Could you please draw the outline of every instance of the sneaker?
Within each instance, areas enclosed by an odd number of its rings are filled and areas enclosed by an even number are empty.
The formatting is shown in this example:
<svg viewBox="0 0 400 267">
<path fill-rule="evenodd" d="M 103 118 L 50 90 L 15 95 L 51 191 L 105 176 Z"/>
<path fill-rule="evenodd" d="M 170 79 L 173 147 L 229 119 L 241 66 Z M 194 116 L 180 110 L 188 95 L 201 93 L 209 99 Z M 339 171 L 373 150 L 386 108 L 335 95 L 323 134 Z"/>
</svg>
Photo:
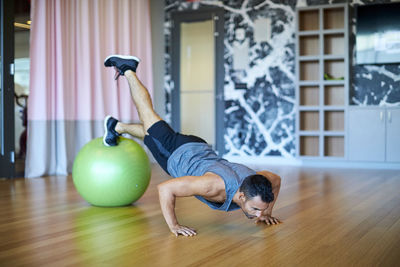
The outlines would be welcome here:
<svg viewBox="0 0 400 267">
<path fill-rule="evenodd" d="M 103 138 L 103 144 L 106 146 L 116 146 L 117 144 L 118 138 L 120 135 L 115 129 L 116 124 L 117 126 L 118 120 L 110 116 L 107 116 L 104 120 L 104 128 L 105 132 Z"/>
<path fill-rule="evenodd" d="M 114 66 L 117 70 L 118 72 L 118 76 L 114 79 L 118 79 L 119 76 L 124 75 L 124 72 L 128 70 L 133 70 L 131 71 L 136 72 L 136 70 L 140 61 L 140 59 L 134 56 L 113 55 L 110 55 L 105 59 L 104 64 L 106 67 L 110 67 Z"/>
</svg>

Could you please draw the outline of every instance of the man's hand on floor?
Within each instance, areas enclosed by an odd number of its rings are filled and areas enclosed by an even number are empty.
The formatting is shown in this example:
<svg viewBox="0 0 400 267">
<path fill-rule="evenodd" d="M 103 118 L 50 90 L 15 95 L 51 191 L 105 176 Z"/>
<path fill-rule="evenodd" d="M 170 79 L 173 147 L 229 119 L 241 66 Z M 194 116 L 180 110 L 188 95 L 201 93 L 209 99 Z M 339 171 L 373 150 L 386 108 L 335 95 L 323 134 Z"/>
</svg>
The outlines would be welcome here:
<svg viewBox="0 0 400 267">
<path fill-rule="evenodd" d="M 179 225 L 173 226 L 175 227 L 170 228 L 171 232 L 176 236 L 180 235 L 189 236 L 193 236 L 197 235 L 197 233 L 195 229 L 185 226 Z"/>
<path fill-rule="evenodd" d="M 264 222 L 268 225 L 276 225 L 281 223 L 282 222 L 278 219 L 270 215 L 264 215 L 266 216 L 262 216 L 256 219 L 255 221 L 256 225 L 258 222 Z"/>
</svg>

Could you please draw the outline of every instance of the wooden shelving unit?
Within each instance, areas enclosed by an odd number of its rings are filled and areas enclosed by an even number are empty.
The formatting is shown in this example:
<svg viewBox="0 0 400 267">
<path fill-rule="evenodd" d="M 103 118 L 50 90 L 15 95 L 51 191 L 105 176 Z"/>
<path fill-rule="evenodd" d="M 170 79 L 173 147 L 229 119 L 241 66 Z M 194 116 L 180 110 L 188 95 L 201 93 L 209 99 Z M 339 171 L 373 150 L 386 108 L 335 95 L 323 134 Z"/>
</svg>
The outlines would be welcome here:
<svg viewBox="0 0 400 267">
<path fill-rule="evenodd" d="M 297 155 L 302 158 L 344 159 L 346 155 L 346 117 L 348 102 L 349 64 L 348 41 L 348 8 L 346 4 L 336 4 L 334 5 L 316 6 L 298 9 L 296 13 L 297 17 L 296 40 L 296 73 L 297 77 L 296 94 L 298 110 L 296 120 Z"/>
</svg>

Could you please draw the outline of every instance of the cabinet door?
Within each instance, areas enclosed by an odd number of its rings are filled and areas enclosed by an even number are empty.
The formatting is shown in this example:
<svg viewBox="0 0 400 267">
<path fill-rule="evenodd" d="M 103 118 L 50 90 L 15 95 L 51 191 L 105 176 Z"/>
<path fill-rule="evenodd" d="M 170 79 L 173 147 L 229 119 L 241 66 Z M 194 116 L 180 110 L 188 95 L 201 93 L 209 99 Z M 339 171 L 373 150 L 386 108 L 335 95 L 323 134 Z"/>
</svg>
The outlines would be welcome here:
<svg viewBox="0 0 400 267">
<path fill-rule="evenodd" d="M 386 156 L 386 160 L 392 162 L 400 162 L 400 109 L 388 109 L 387 112 L 387 129 Z"/>
<path fill-rule="evenodd" d="M 369 161 L 385 161 L 385 109 L 349 109 L 348 142 L 349 160 Z"/>
</svg>

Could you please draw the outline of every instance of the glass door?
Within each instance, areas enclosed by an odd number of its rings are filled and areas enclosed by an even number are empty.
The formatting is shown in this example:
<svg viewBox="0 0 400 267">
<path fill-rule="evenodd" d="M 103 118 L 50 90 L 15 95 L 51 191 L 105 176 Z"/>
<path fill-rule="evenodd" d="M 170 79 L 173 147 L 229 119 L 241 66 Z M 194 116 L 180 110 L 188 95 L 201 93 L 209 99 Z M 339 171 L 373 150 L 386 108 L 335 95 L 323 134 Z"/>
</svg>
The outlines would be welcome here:
<svg viewBox="0 0 400 267">
<path fill-rule="evenodd" d="M 0 177 L 4 177 L 9 178 L 14 177 L 15 173 L 14 132 L 14 31 L 13 27 L 14 17 L 14 1 L 0 0 L 0 27 L 1 31 L 0 52 L 0 128 Z"/>
<path fill-rule="evenodd" d="M 180 46 L 181 44 L 180 59 L 181 72 L 180 79 L 180 118 L 181 124 L 180 126 L 182 133 L 196 135 L 200 136 L 211 145 L 215 146 L 215 80 L 214 31 L 214 21 L 211 19 L 205 21 L 195 22 L 181 23 L 181 27 Z"/>
<path fill-rule="evenodd" d="M 224 79 L 223 43 L 224 23 L 224 11 L 221 9 L 203 9 L 205 10 L 187 11 L 174 13 L 172 17 L 173 22 L 172 37 L 172 60 L 171 64 L 172 70 L 172 78 L 175 86 L 172 92 L 171 105 L 171 123 L 174 129 L 185 134 L 189 134 L 198 136 L 204 139 L 218 151 L 222 156 L 224 152 L 224 99 L 223 95 Z"/>
</svg>

